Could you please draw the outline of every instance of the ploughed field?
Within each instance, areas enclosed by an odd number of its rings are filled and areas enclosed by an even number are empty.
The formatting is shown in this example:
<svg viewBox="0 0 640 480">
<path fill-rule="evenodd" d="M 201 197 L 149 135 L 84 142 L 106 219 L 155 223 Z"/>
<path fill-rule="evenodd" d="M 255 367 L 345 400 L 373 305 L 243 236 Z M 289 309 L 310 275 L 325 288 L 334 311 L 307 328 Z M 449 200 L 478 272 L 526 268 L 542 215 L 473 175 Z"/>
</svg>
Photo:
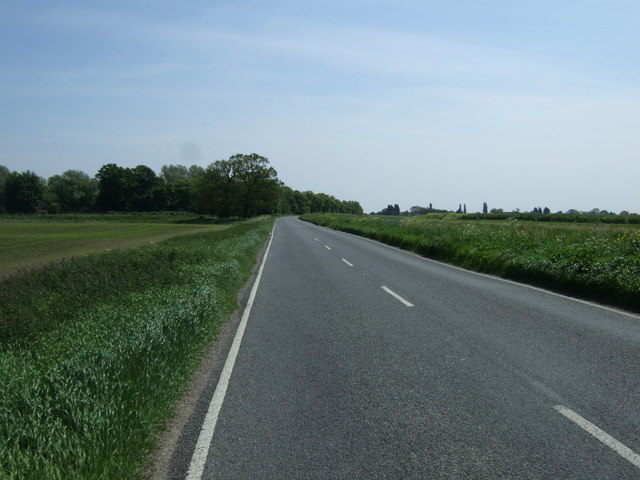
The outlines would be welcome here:
<svg viewBox="0 0 640 480">
<path fill-rule="evenodd" d="M 89 222 L 85 223 L 41 222 L 0 222 L 0 279 L 22 270 L 28 270 L 48 263 L 83 255 L 108 251 L 114 249 L 123 249 L 152 244 L 175 236 L 223 229 L 228 227 L 221 225 L 171 224 L 141 223 Z"/>
</svg>

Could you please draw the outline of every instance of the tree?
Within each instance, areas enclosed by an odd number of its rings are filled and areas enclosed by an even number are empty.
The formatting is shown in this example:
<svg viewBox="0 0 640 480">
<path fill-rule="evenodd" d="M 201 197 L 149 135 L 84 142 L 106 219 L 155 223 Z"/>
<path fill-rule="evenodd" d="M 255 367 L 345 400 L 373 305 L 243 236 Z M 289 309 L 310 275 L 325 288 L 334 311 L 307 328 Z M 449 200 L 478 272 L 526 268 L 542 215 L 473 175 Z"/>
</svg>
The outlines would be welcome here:
<svg viewBox="0 0 640 480">
<path fill-rule="evenodd" d="M 5 207 L 7 212 L 12 213 L 34 213 L 41 207 L 46 184 L 45 180 L 40 177 L 34 172 L 28 170 L 22 173 L 12 172 L 5 178 L 4 185 Z"/>
<path fill-rule="evenodd" d="M 195 208 L 199 211 L 225 217 L 234 216 L 249 217 L 261 214 L 277 212 L 281 198 L 281 184 L 277 177 L 277 172 L 270 166 L 267 158 L 254 153 L 249 155 L 243 154 L 232 155 L 228 160 L 219 160 L 211 164 L 197 180 L 195 188 Z"/>
<path fill-rule="evenodd" d="M 103 165 L 97 172 L 96 177 L 98 184 L 98 193 L 96 199 L 96 205 L 99 210 L 106 211 L 122 211 L 126 210 L 127 203 L 128 185 L 129 182 L 127 169 L 111 163 Z"/>
<path fill-rule="evenodd" d="M 115 164 L 107 164 L 100 168 L 96 176 L 98 183 L 98 191 L 96 202 L 98 209 L 105 211 L 149 211 L 165 209 L 166 204 L 166 194 L 163 182 L 150 167 L 142 165 L 132 168 L 120 167 Z"/>
<path fill-rule="evenodd" d="M 189 171 L 187 167 L 182 165 L 174 165 L 164 165 L 161 167 L 160 176 L 167 184 L 174 184 L 182 180 L 189 178 Z"/>
<path fill-rule="evenodd" d="M 56 212 L 82 212 L 90 210 L 94 205 L 98 189 L 97 181 L 85 173 L 77 170 L 69 170 L 59 175 L 54 175 L 48 179 L 45 197 L 48 210 Z"/>
<path fill-rule="evenodd" d="M 234 178 L 237 183 L 240 205 L 240 217 L 251 217 L 259 214 L 272 213 L 276 211 L 279 192 L 279 183 L 276 170 L 269 165 L 269 160 L 265 157 L 253 153 L 248 155 L 244 154 L 237 154 L 230 157 L 229 161 L 233 165 Z"/>
<path fill-rule="evenodd" d="M 542 213 L 546 215 L 549 214 L 550 214 L 550 209 L 547 207 L 545 207 L 542 212 Z"/>
<path fill-rule="evenodd" d="M 483 208 L 482 210 L 483 214 L 487 214 L 488 212 L 488 206 L 486 202 L 483 202 Z"/>
<path fill-rule="evenodd" d="M 162 210 L 166 203 L 166 197 L 161 179 L 157 176 L 153 170 L 143 165 L 139 165 L 132 169 L 128 169 L 127 176 L 126 191 L 128 195 L 126 206 L 127 211 L 149 211 Z"/>
<path fill-rule="evenodd" d="M 226 218 L 231 216 L 234 212 L 233 210 L 237 194 L 236 190 L 232 163 L 226 160 L 219 160 L 214 162 L 206 168 L 203 174 L 195 181 L 194 190 L 194 207 L 196 211 Z"/>
<path fill-rule="evenodd" d="M 5 211 L 5 183 L 6 179 L 10 174 L 11 172 L 6 166 L 0 165 L 0 213 Z"/>
</svg>

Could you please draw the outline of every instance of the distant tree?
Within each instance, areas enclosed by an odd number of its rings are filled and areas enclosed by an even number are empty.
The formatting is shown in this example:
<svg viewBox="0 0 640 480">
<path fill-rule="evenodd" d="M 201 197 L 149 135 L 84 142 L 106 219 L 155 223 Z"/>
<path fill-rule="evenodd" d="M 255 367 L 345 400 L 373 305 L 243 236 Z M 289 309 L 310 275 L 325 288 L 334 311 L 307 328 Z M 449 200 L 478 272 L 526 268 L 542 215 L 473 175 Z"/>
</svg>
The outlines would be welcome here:
<svg viewBox="0 0 640 480">
<path fill-rule="evenodd" d="M 194 209 L 201 213 L 211 214 L 226 218 L 236 214 L 234 207 L 238 193 L 235 184 L 233 165 L 227 160 L 219 160 L 214 162 L 206 168 L 203 174 L 195 181 L 194 192 Z"/>
<path fill-rule="evenodd" d="M 486 202 L 483 203 L 483 207 L 482 211 L 484 214 L 488 213 L 488 206 Z"/>
<path fill-rule="evenodd" d="M 260 214 L 277 212 L 281 199 L 281 184 L 278 179 L 276 170 L 269 165 L 268 158 L 255 154 L 237 154 L 232 156 L 227 160 L 220 160 L 212 163 L 196 181 L 195 188 L 195 208 L 199 211 L 218 215 L 222 217 L 236 216 L 249 217 Z"/>
<path fill-rule="evenodd" d="M 0 213 L 5 212 L 5 197 L 4 193 L 5 189 L 5 179 L 9 176 L 11 172 L 6 166 L 0 165 Z"/>
<path fill-rule="evenodd" d="M 127 206 L 129 177 L 129 169 L 110 163 L 102 166 L 97 172 L 96 177 L 98 184 L 98 191 L 96 199 L 96 205 L 99 210 L 104 211 L 125 211 Z"/>
<path fill-rule="evenodd" d="M 164 209 L 166 202 L 166 197 L 162 181 L 151 168 L 143 165 L 139 165 L 132 169 L 128 169 L 126 190 L 128 195 L 126 206 L 128 211 L 155 211 Z"/>
<path fill-rule="evenodd" d="M 494 208 L 492 209 L 491 209 L 490 213 L 495 214 L 503 213 L 503 209 L 501 208 Z"/>
<path fill-rule="evenodd" d="M 98 183 L 98 193 L 96 199 L 97 209 L 104 211 L 146 211 L 161 210 L 166 207 L 166 194 L 163 182 L 152 169 L 143 165 L 139 165 L 133 169 L 119 166 L 115 164 L 107 164 L 101 167 L 96 175 Z"/>
<path fill-rule="evenodd" d="M 34 172 L 28 170 L 22 173 L 12 172 L 4 179 L 4 192 L 5 208 L 8 213 L 34 213 L 41 207 L 46 184 L 45 180 L 40 177 Z"/>
<path fill-rule="evenodd" d="M 545 207 L 542 212 L 542 213 L 546 215 L 551 213 L 550 209 L 547 207 Z"/>
<path fill-rule="evenodd" d="M 188 170 L 188 178 L 194 180 L 198 178 L 203 174 L 205 170 L 203 167 L 196 165 L 191 165 Z"/>
<path fill-rule="evenodd" d="M 79 170 L 68 170 L 60 175 L 54 175 L 48 179 L 45 194 L 45 198 L 48 210 L 55 212 L 81 212 L 88 211 L 93 208 L 98 190 L 98 185 L 96 179 Z"/>
<path fill-rule="evenodd" d="M 459 214 L 463 213 L 462 204 L 459 204 L 459 206 L 455 213 Z"/>
<path fill-rule="evenodd" d="M 271 167 L 267 158 L 254 153 L 250 154 L 235 154 L 228 160 L 234 164 L 234 175 L 237 180 L 241 208 L 240 217 L 251 217 L 259 214 L 272 213 L 276 211 L 279 194 L 280 183 L 275 169 Z"/>
<path fill-rule="evenodd" d="M 182 165 L 162 165 L 160 172 L 160 177 L 168 184 L 174 184 L 178 182 L 189 178 L 189 171 L 187 167 Z"/>
<path fill-rule="evenodd" d="M 463 206 L 463 213 L 466 214 L 467 212 L 466 202 Z"/>
</svg>

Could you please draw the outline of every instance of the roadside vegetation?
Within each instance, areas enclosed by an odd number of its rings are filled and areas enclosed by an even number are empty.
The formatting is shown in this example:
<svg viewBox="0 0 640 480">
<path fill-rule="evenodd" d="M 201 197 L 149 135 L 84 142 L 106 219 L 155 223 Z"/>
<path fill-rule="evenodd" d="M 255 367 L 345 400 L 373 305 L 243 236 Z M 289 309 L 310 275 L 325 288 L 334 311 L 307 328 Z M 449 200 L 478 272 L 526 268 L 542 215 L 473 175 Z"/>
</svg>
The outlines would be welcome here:
<svg viewBox="0 0 640 480">
<path fill-rule="evenodd" d="M 621 224 L 536 222 L 512 219 L 479 221 L 465 215 L 434 214 L 409 217 L 390 216 L 384 217 L 329 214 L 313 214 L 300 216 L 304 220 L 320 225 L 370 238 L 433 258 L 474 270 L 522 281 L 640 312 L 640 231 L 638 227 Z"/>
<path fill-rule="evenodd" d="M 223 230 L 180 236 L 153 245 L 73 258 L 0 281 L 0 479 L 129 479 L 142 477 L 147 456 L 206 345 L 215 336 L 218 325 L 236 308 L 236 292 L 246 282 L 258 251 L 268 236 L 273 223 L 272 217 L 263 217 L 234 224 Z"/>
</svg>

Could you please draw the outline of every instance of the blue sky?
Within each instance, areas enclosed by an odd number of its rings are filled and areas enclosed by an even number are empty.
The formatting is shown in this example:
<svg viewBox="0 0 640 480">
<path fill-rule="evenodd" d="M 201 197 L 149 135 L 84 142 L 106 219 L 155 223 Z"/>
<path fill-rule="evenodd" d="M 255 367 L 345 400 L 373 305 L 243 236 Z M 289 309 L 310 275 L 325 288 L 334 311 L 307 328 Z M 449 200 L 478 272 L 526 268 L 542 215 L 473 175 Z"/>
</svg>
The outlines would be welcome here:
<svg viewBox="0 0 640 480">
<path fill-rule="evenodd" d="M 640 176 L 640 1 L 457 0 L 441 1 L 324 0 L 222 1 L 131 0 L 102 2 L 5 0 L 0 21 L 0 164 L 18 171 L 33 170 L 45 178 L 74 168 L 92 175 L 106 162 L 126 166 L 147 165 L 158 172 L 164 164 L 205 165 L 236 153 L 257 153 L 268 157 L 284 182 L 295 189 L 329 193 L 340 198 L 358 200 L 368 212 L 397 202 L 403 210 L 419 204 L 452 209 L 465 202 L 469 211 L 479 211 L 486 200 L 490 208 L 529 210 L 548 206 L 553 211 L 571 209 L 640 210 L 637 180 Z"/>
</svg>

